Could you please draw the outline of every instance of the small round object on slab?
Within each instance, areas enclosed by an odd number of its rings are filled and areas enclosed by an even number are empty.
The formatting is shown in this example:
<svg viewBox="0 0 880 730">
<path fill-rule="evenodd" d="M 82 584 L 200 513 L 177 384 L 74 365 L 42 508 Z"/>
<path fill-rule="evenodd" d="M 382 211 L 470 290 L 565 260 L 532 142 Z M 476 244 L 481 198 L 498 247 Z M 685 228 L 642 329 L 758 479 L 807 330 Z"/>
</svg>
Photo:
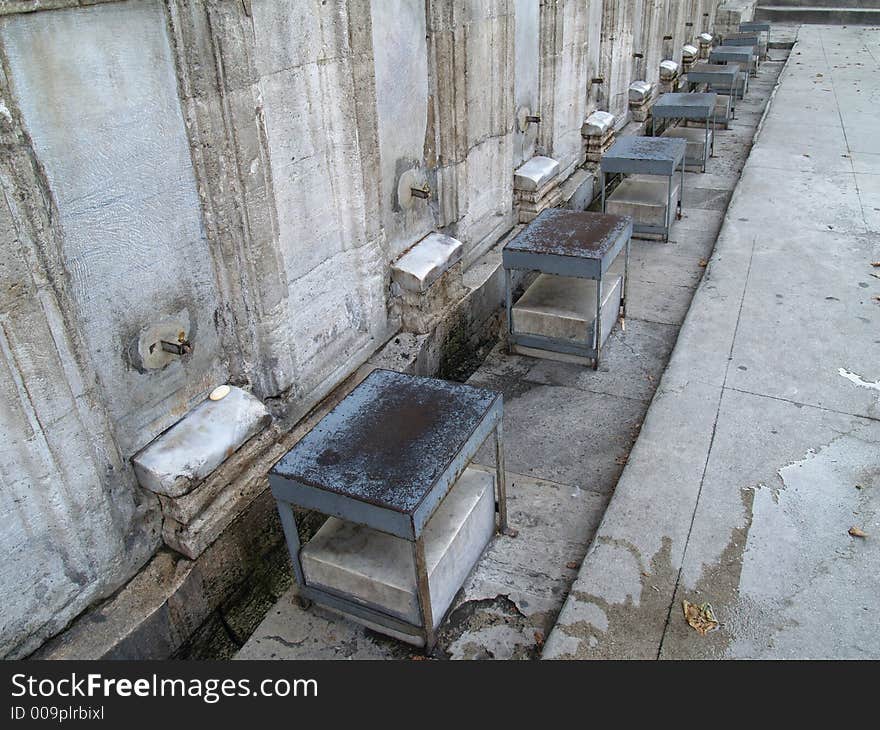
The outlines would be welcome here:
<svg viewBox="0 0 880 730">
<path fill-rule="evenodd" d="M 217 401 L 221 400 L 227 396 L 232 391 L 229 385 L 224 384 L 217 387 L 209 393 L 209 399 L 213 401 Z"/>
</svg>

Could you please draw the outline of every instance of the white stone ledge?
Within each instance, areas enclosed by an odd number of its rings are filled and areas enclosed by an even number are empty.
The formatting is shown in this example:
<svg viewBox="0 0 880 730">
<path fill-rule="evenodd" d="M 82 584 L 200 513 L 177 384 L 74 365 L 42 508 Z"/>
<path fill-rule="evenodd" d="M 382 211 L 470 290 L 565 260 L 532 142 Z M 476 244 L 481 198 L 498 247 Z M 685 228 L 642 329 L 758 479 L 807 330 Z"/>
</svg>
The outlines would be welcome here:
<svg viewBox="0 0 880 730">
<path fill-rule="evenodd" d="M 518 168 L 514 175 L 514 187 L 519 190 L 528 191 L 537 191 L 558 174 L 560 167 L 559 162 L 551 158 L 542 156 L 535 156 Z"/>
<path fill-rule="evenodd" d="M 615 116 L 605 111 L 594 111 L 585 121 L 582 127 L 582 136 L 587 137 L 599 137 L 603 136 L 613 129 L 615 121 Z"/>
<path fill-rule="evenodd" d="M 231 387 L 229 394 L 218 402 L 207 399 L 132 458 L 134 469 L 141 486 L 153 492 L 171 497 L 176 497 L 188 492 L 211 473 L 249 439 L 270 423 L 271 417 L 264 404 L 252 395 L 237 387 Z"/>
<path fill-rule="evenodd" d="M 648 101 L 651 97 L 653 89 L 653 85 L 649 82 L 640 80 L 630 84 L 628 91 L 629 102 L 639 104 Z"/>
<path fill-rule="evenodd" d="M 663 80 L 673 80 L 679 75 L 679 65 L 677 62 L 670 60 L 663 60 L 660 64 L 660 78 Z"/>
<path fill-rule="evenodd" d="M 461 260 L 464 250 L 462 242 L 443 234 L 433 232 L 418 242 L 392 265 L 392 280 L 405 290 L 418 293 L 424 292 L 446 271 Z"/>
</svg>

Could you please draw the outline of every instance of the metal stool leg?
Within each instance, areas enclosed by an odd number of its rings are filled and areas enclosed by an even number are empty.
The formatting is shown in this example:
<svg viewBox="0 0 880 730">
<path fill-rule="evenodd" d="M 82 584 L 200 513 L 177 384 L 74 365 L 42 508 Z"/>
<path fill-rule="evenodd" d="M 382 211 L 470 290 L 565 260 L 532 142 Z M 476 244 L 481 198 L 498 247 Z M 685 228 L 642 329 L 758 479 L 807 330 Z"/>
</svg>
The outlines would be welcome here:
<svg viewBox="0 0 880 730">
<path fill-rule="evenodd" d="M 431 604 L 423 537 L 421 536 L 412 544 L 413 555 L 416 573 L 417 591 L 424 633 L 425 647 L 425 653 L 430 653 L 436 645 L 436 636 L 433 623 L 433 613 Z"/>
</svg>

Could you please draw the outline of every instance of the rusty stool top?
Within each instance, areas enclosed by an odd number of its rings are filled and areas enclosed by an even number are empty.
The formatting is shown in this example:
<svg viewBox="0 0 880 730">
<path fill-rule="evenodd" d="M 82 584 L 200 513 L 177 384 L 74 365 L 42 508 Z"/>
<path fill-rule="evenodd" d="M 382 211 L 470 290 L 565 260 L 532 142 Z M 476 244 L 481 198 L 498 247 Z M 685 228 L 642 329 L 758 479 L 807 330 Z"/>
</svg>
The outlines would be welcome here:
<svg viewBox="0 0 880 730">
<path fill-rule="evenodd" d="M 372 372 L 269 471 L 274 494 L 291 502 L 405 537 L 415 537 L 501 417 L 501 394 L 462 384 L 378 369 Z M 381 517 L 379 511 L 398 515 Z"/>
</svg>

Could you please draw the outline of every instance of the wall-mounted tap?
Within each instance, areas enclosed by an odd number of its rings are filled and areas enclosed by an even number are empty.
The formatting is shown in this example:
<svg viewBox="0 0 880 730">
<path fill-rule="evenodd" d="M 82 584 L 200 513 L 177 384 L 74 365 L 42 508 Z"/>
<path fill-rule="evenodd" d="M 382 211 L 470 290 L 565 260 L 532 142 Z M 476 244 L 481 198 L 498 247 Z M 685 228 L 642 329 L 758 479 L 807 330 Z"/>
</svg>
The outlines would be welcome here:
<svg viewBox="0 0 880 730">
<path fill-rule="evenodd" d="M 185 338 L 184 334 L 181 332 L 176 342 L 172 342 L 165 340 L 161 340 L 160 343 L 161 348 L 164 352 L 179 356 L 187 355 L 192 353 L 193 349 L 191 342 Z"/>
<path fill-rule="evenodd" d="M 411 187 L 410 190 L 411 196 L 422 199 L 429 199 L 431 194 L 430 188 L 425 184 L 420 187 Z"/>
<path fill-rule="evenodd" d="M 418 167 L 413 167 L 403 172 L 398 179 L 397 196 L 397 202 L 401 209 L 411 209 L 416 203 L 416 199 L 423 200 L 430 200 L 432 192 L 428 184 L 424 171 Z"/>
<path fill-rule="evenodd" d="M 187 311 L 182 311 L 168 316 L 160 316 L 156 320 L 145 325 L 133 342 L 129 351 L 130 362 L 140 371 L 160 370 L 173 363 L 193 353 L 195 335 Z"/>
<path fill-rule="evenodd" d="M 523 105 L 518 108 L 516 114 L 516 127 L 519 132 L 525 134 L 531 124 L 541 124 L 541 114 L 533 114 L 529 107 Z"/>
<path fill-rule="evenodd" d="M 634 60 L 634 65 L 635 67 L 634 72 L 635 80 L 644 80 L 645 78 L 643 71 L 643 64 L 644 54 L 641 52 L 634 52 L 632 56 Z"/>
<path fill-rule="evenodd" d="M 590 80 L 590 93 L 593 87 L 597 87 L 596 102 L 597 107 L 601 110 L 607 110 L 607 104 L 604 98 L 603 92 L 605 80 L 604 77 L 595 77 Z"/>
</svg>

